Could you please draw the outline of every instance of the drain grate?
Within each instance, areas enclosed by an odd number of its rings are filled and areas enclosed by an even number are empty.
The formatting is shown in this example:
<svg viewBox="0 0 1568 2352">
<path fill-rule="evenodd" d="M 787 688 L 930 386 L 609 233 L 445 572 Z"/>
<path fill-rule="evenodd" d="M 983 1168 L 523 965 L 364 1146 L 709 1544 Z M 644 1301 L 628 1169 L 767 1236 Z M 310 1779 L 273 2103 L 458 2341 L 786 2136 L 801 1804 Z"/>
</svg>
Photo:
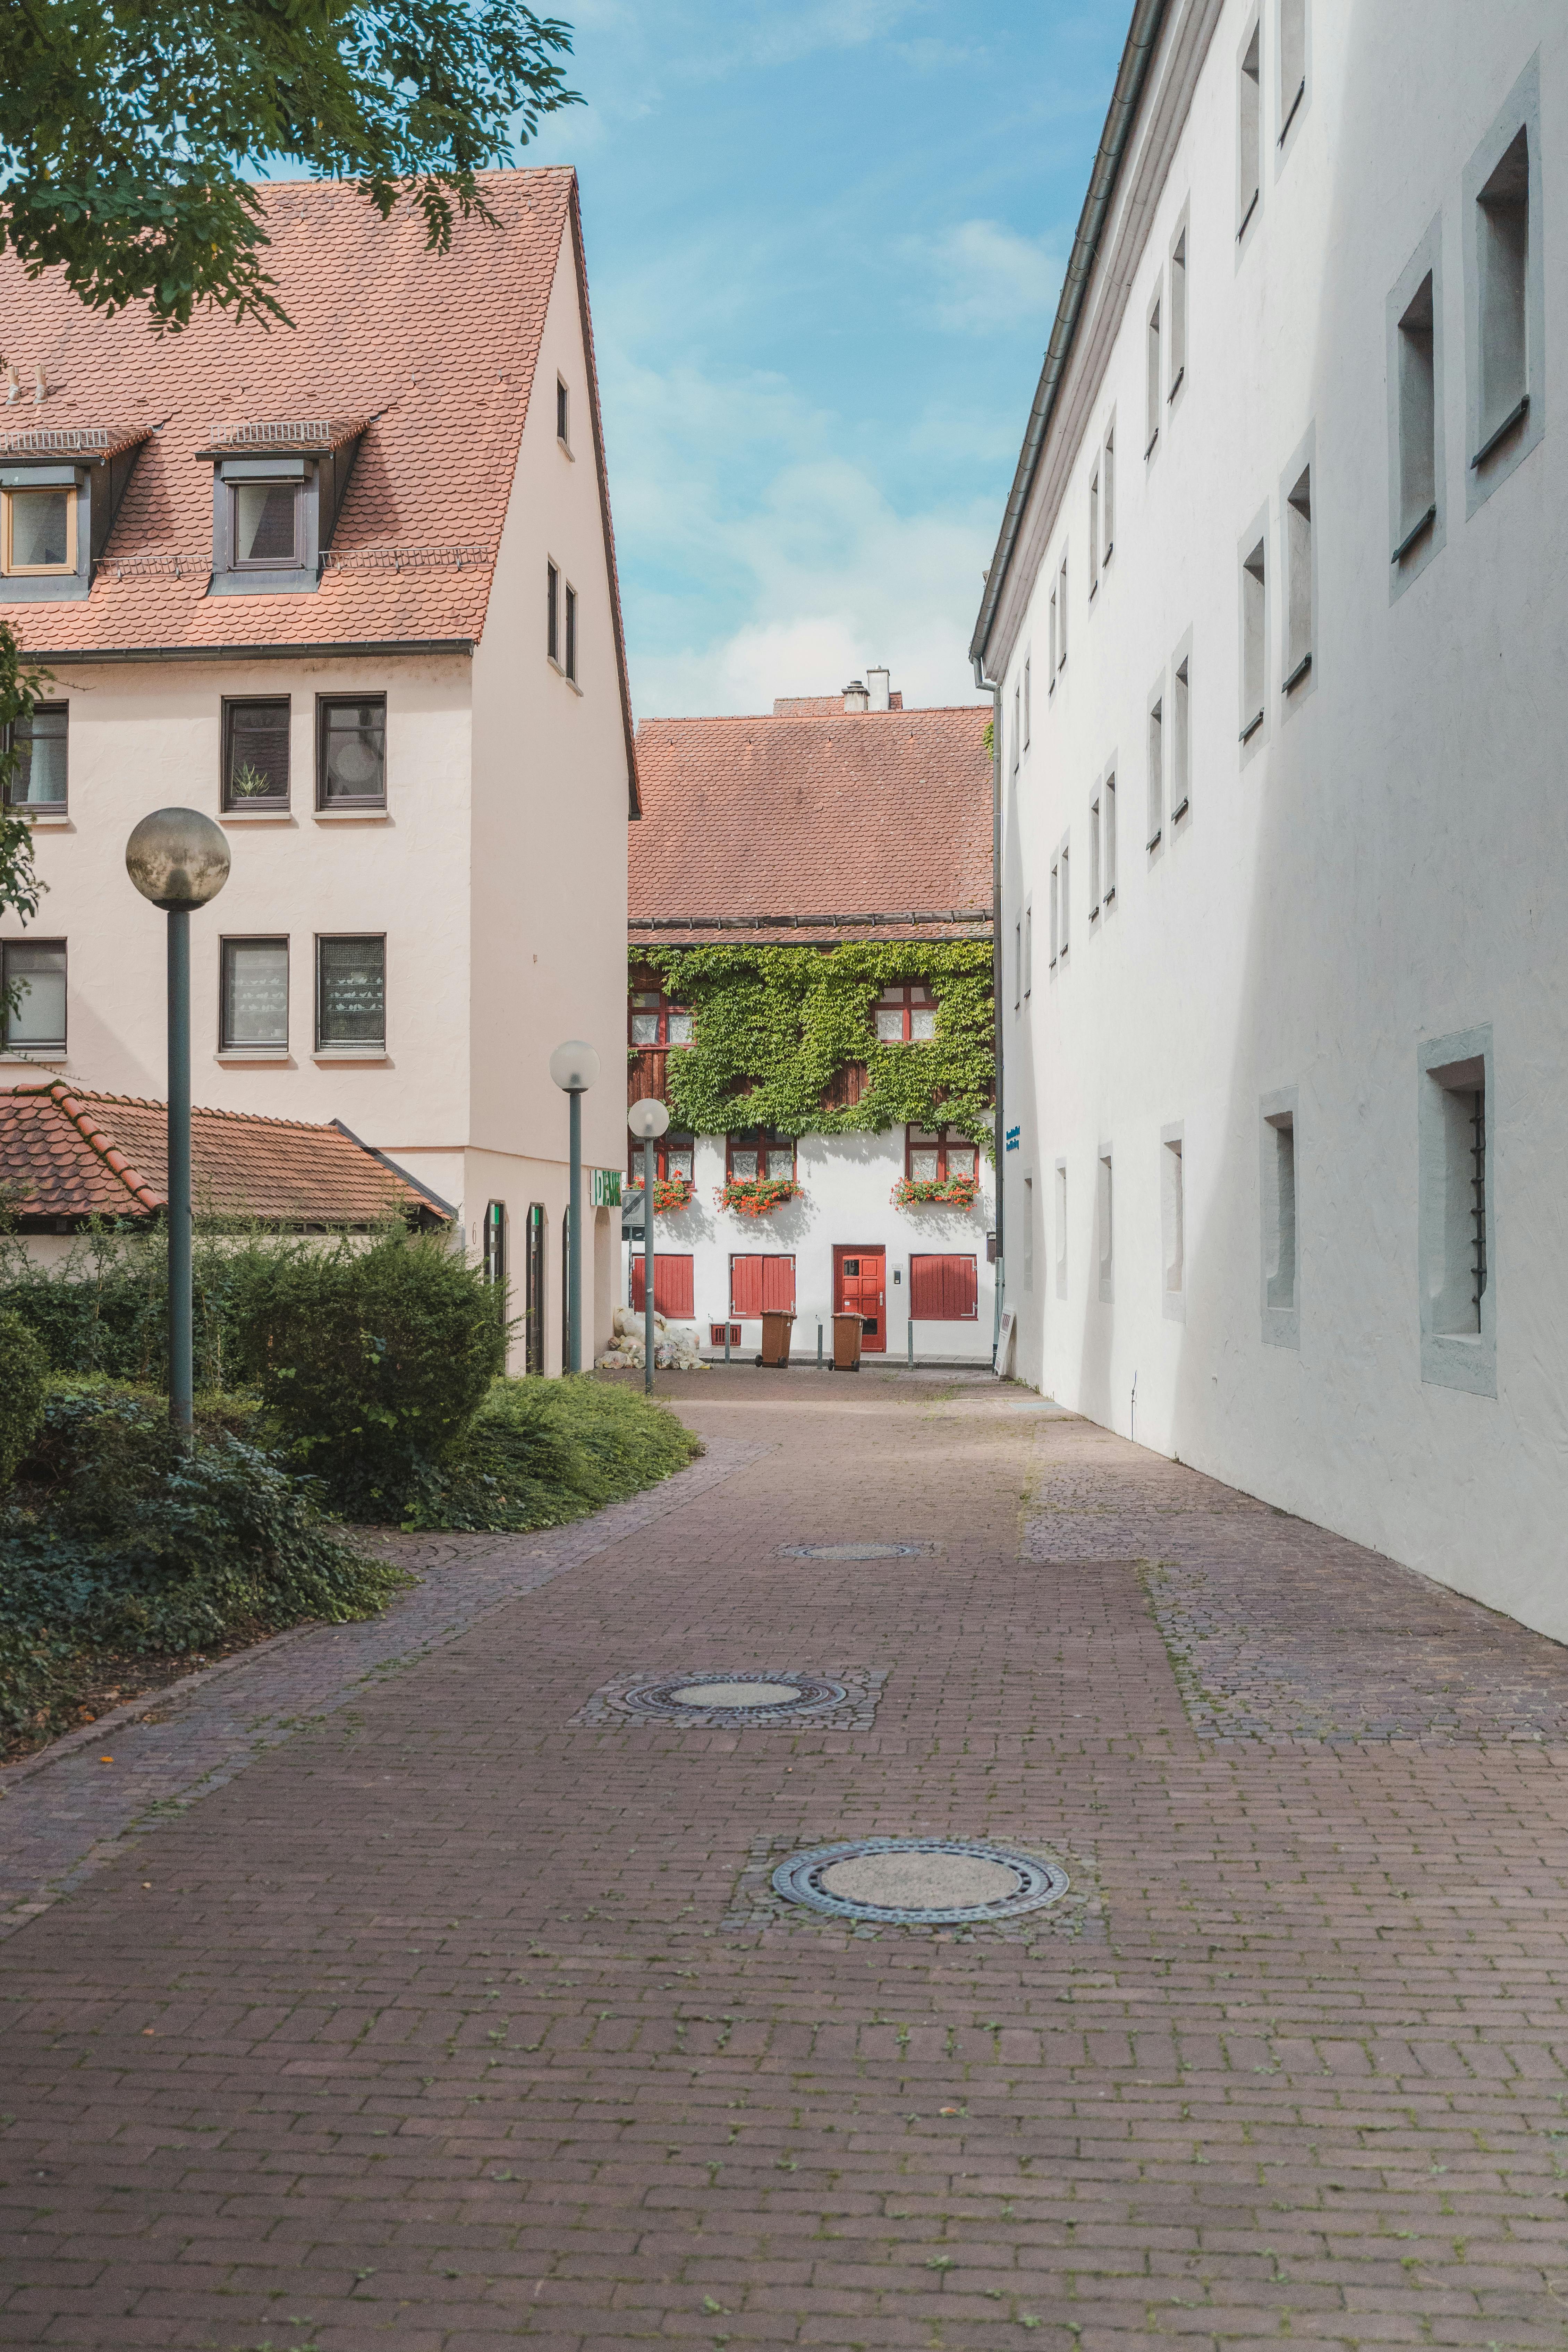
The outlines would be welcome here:
<svg viewBox="0 0 1568 2352">
<path fill-rule="evenodd" d="M 842 1670 L 834 1675 L 808 1673 L 794 1668 L 732 1669 L 727 1666 L 658 1674 L 647 1671 L 625 1674 L 598 1691 L 574 1721 L 581 1725 L 636 1722 L 677 1724 L 690 1727 L 733 1727 L 811 1723 L 820 1727 L 859 1728 L 870 1724 L 886 1671 Z"/>
<path fill-rule="evenodd" d="M 772 1873 L 772 1887 L 781 1897 L 832 1916 L 874 1924 L 926 1926 L 1005 1921 L 1057 1901 L 1069 1887 L 1067 1874 L 1052 1863 L 1001 1846 L 969 1840 L 881 1838 L 825 1845 L 792 1856 Z"/>
<path fill-rule="evenodd" d="M 941 1548 L 933 1542 L 918 1540 L 878 1541 L 821 1545 L 785 1545 L 779 1548 L 780 1557 L 847 1562 L 864 1561 L 900 1557 L 933 1557 Z"/>
</svg>

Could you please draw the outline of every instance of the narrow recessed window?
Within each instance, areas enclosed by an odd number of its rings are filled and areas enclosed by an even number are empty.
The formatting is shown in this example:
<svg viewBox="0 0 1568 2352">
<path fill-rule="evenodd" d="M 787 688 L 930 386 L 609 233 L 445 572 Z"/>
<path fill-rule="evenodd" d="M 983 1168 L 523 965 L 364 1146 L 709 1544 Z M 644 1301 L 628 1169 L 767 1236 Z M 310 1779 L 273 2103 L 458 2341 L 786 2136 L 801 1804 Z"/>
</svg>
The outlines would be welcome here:
<svg viewBox="0 0 1568 2352">
<path fill-rule="evenodd" d="M 1097 796 L 1091 803 L 1089 814 L 1089 920 L 1091 925 L 1098 919 L 1100 909 L 1101 853 L 1101 803 Z"/>
<path fill-rule="evenodd" d="M 1436 402 L 1433 272 L 1427 271 L 1397 324 L 1397 370 L 1398 533 L 1394 561 L 1401 561 L 1436 520 L 1437 486 L 1436 447 Z"/>
<path fill-rule="evenodd" d="M 1115 435 L 1113 427 L 1107 435 L 1104 446 L 1102 467 L 1102 525 L 1104 536 L 1102 561 L 1108 563 L 1113 551 L 1115 526 Z"/>
<path fill-rule="evenodd" d="M 558 376 L 556 387 L 556 417 L 558 439 L 564 447 L 570 449 L 569 415 L 569 393 L 565 383 Z"/>
<path fill-rule="evenodd" d="M 289 1032 L 289 944 L 286 938 L 224 940 L 221 950 L 220 1047 L 224 1052 L 280 1056 L 287 1053 Z"/>
<path fill-rule="evenodd" d="M 1024 916 L 1023 950 L 1023 992 L 1026 1000 L 1032 994 L 1032 900 L 1026 908 Z"/>
<path fill-rule="evenodd" d="M 0 1034 L 6 1050 L 21 1054 L 64 1052 L 67 1039 L 67 946 L 64 940 L 23 940 L 0 942 Z"/>
<path fill-rule="evenodd" d="M 560 576 L 557 567 L 550 562 L 547 565 L 547 656 L 552 662 L 560 662 Z"/>
<path fill-rule="evenodd" d="M 1068 560 L 1065 553 L 1060 563 L 1058 583 L 1058 668 L 1065 667 L 1068 656 Z"/>
<path fill-rule="evenodd" d="M 1189 813 L 1191 781 L 1190 656 L 1184 656 L 1174 667 L 1172 684 L 1172 824 Z"/>
<path fill-rule="evenodd" d="M 1025 661 L 1022 684 L 1022 737 L 1024 748 L 1028 750 L 1031 735 L 1031 706 L 1032 697 L 1031 659 L 1026 656 Z"/>
<path fill-rule="evenodd" d="M 1162 698 L 1154 700 L 1149 709 L 1147 729 L 1147 802 L 1148 814 L 1146 846 L 1152 852 L 1162 840 L 1163 815 L 1163 703 Z"/>
<path fill-rule="evenodd" d="M 1056 1289 L 1058 1297 L 1066 1297 L 1068 1283 L 1068 1175 L 1065 1162 L 1058 1161 L 1055 1171 L 1056 1254 Z"/>
<path fill-rule="evenodd" d="M 1060 953 L 1065 957 L 1068 951 L 1070 929 L 1070 852 L 1065 844 L 1060 854 L 1060 881 L 1061 890 L 1060 911 Z"/>
<path fill-rule="evenodd" d="M 64 814 L 68 804 L 68 705 L 63 704 L 38 704 L 28 716 L 17 719 L 7 731 L 5 749 L 11 756 L 5 783 L 5 805 L 37 814 Z"/>
<path fill-rule="evenodd" d="M 1286 674 L 1281 691 L 1288 696 L 1307 678 L 1313 663 L 1313 547 L 1311 478 L 1310 467 L 1304 468 L 1287 494 L 1285 505 L 1285 533 L 1287 569 L 1286 595 Z"/>
<path fill-rule="evenodd" d="M 1152 453 L 1157 441 L 1160 426 L 1161 402 L 1161 306 L 1157 298 L 1146 320 L 1146 457 Z"/>
<path fill-rule="evenodd" d="M 1012 735 L 1013 740 L 1012 768 L 1015 774 L 1018 772 L 1021 757 L 1022 736 L 1021 704 L 1021 683 L 1015 684 Z"/>
<path fill-rule="evenodd" d="M 1169 364 L 1171 379 L 1166 403 L 1174 401 L 1184 379 L 1187 334 L 1187 233 L 1184 226 L 1179 234 L 1172 249 L 1170 271 Z"/>
<path fill-rule="evenodd" d="M 1117 886 L 1116 855 L 1117 849 L 1116 808 L 1117 801 L 1115 774 L 1111 773 L 1106 777 L 1102 797 L 1103 835 L 1102 848 L 1104 880 L 1102 902 L 1107 908 L 1115 899 Z"/>
<path fill-rule="evenodd" d="M 504 1202 L 491 1200 L 488 1202 L 484 1213 L 482 1234 L 483 1276 L 487 1286 L 503 1286 L 507 1278 L 507 1211 Z"/>
<path fill-rule="evenodd" d="M 237 571 L 299 568 L 304 562 L 301 542 L 301 487 L 300 483 L 241 481 L 229 484 L 232 564 Z"/>
<path fill-rule="evenodd" d="M 1480 441 L 1474 462 L 1479 463 L 1523 416 L 1528 406 L 1529 362 L 1527 314 L 1529 271 L 1529 151 L 1527 131 L 1521 127 L 1477 197 L 1477 254 L 1479 300 Z"/>
<path fill-rule="evenodd" d="M 0 494 L 0 571 L 10 576 L 35 576 L 74 573 L 78 566 L 76 490 L 60 487 L 33 489 L 12 489 Z"/>
<path fill-rule="evenodd" d="M 1058 612 L 1057 589 L 1053 586 L 1048 602 L 1048 654 L 1049 679 L 1048 691 L 1054 691 L 1058 663 Z"/>
<path fill-rule="evenodd" d="M 1089 496 L 1089 595 L 1091 602 L 1098 590 L 1100 564 L 1100 479 L 1098 467 L 1090 478 Z"/>
<path fill-rule="evenodd" d="M 1286 1113 L 1267 1120 L 1271 1139 L 1272 1182 L 1268 1200 L 1269 1218 L 1268 1242 L 1270 1265 L 1267 1278 L 1268 1307 L 1277 1311 L 1295 1311 L 1297 1299 L 1296 1176 L 1293 1117 Z"/>
<path fill-rule="evenodd" d="M 1099 1156 L 1097 1177 L 1097 1218 L 1099 1250 L 1099 1282 L 1100 1300 L 1109 1302 L 1112 1295 L 1114 1255 L 1114 1209 L 1112 1160 L 1110 1152 L 1102 1151 Z"/>
<path fill-rule="evenodd" d="M 226 701 L 223 707 L 223 804 L 226 809 L 266 808 L 287 809 L 289 798 L 289 737 L 290 706 L 288 697 Z"/>
<path fill-rule="evenodd" d="M 564 650 L 563 667 L 567 678 L 575 682 L 578 669 L 578 634 L 577 625 L 578 598 L 574 589 L 567 584 L 564 593 Z"/>
<path fill-rule="evenodd" d="M 1024 959 L 1023 949 L 1023 924 L 1021 915 L 1015 926 L 1015 1010 L 1016 1013 L 1020 1008 L 1022 1000 Z"/>
<path fill-rule="evenodd" d="M 385 697 L 379 696 L 351 698 L 323 698 L 319 706 L 318 807 L 384 806 L 386 795 L 385 758 Z"/>
<path fill-rule="evenodd" d="M 317 1051 L 322 1053 L 382 1053 L 385 1040 L 385 940 L 384 935 L 356 935 L 344 937 L 320 937 L 317 941 Z"/>
<path fill-rule="evenodd" d="M 1266 543 L 1261 538 L 1243 559 L 1241 572 L 1242 625 L 1242 688 L 1243 715 L 1239 740 L 1246 744 L 1263 724 L 1266 683 Z"/>
<path fill-rule="evenodd" d="M 1058 960 L 1060 934 L 1059 922 L 1060 903 L 1059 886 L 1059 861 L 1051 866 L 1049 872 L 1049 958 L 1048 968 L 1054 970 Z"/>
<path fill-rule="evenodd" d="M 1181 1302 L 1184 1290 L 1184 1173 L 1183 1139 L 1178 1136 L 1168 1136 L 1163 1139 L 1161 1180 L 1163 1275 L 1164 1303 L 1167 1310 Z"/>
<path fill-rule="evenodd" d="M 1279 18 L 1280 127 L 1277 143 L 1282 146 L 1305 96 L 1306 79 L 1307 0 L 1279 0 Z"/>
<path fill-rule="evenodd" d="M 1420 1161 L 1420 1258 L 1423 1378 L 1486 1395 L 1496 1392 L 1495 1339 L 1496 1323 L 1491 1265 L 1491 1153 L 1489 1135 L 1489 1030 L 1430 1044 L 1421 1053 Z"/>
<path fill-rule="evenodd" d="M 1023 1286 L 1026 1292 L 1033 1292 L 1034 1284 L 1035 1205 L 1033 1173 L 1026 1173 L 1023 1180 L 1024 1222 L 1023 1242 L 1024 1245 Z"/>
<path fill-rule="evenodd" d="M 1238 77 L 1238 141 L 1237 242 L 1245 236 L 1259 204 L 1261 189 L 1261 131 L 1260 25 L 1255 22 L 1241 60 Z"/>
</svg>

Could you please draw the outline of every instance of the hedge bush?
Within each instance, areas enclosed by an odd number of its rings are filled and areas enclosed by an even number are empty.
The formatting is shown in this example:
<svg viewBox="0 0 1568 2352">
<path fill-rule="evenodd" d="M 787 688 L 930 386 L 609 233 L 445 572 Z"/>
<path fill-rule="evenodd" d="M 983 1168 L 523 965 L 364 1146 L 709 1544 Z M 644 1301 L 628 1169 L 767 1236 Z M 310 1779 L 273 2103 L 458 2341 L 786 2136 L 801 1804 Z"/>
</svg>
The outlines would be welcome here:
<svg viewBox="0 0 1568 2352">
<path fill-rule="evenodd" d="M 440 1462 L 423 1469 L 406 1497 L 404 1524 L 419 1528 L 528 1530 L 560 1525 L 656 1484 L 701 1454 L 701 1444 L 668 1409 L 639 1392 L 584 1378 L 559 1380 L 497 1380 L 470 1425 Z"/>
<path fill-rule="evenodd" d="M 286 1439 L 292 1462 L 321 1479 L 335 1507 L 368 1517 L 385 1517 L 422 1467 L 438 1459 L 469 1423 L 504 1364 L 507 1333 L 492 1287 L 440 1237 L 389 1235 L 364 1250 L 346 1244 L 328 1252 L 258 1253 L 237 1280 L 232 1370 L 259 1392 L 265 1414 Z"/>
<path fill-rule="evenodd" d="M 0 1312 L 0 1488 L 8 1485 L 43 1420 L 47 1367 L 44 1349 L 21 1319 L 13 1314 Z"/>
<path fill-rule="evenodd" d="M 107 1661 L 161 1654 L 177 1655 L 313 1619 L 337 1622 L 374 1614 L 406 1580 L 398 1570 L 365 1557 L 319 1518 L 311 1488 L 228 1427 L 255 1413 L 243 1401 L 219 1400 L 204 1413 L 195 1445 L 187 1449 L 170 1429 L 163 1399 L 94 1384 L 56 1384 L 46 1401 L 42 1428 L 0 1515 L 0 1729 L 40 1734 L 58 1727 Z"/>
</svg>

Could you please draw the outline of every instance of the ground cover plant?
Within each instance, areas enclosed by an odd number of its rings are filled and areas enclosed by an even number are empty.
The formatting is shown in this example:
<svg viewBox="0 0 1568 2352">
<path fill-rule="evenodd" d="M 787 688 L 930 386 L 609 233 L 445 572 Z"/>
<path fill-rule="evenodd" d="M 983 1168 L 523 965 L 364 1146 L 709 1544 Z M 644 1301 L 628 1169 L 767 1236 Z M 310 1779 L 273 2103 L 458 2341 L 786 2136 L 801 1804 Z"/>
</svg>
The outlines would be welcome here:
<svg viewBox="0 0 1568 2352">
<path fill-rule="evenodd" d="M 163 1397 L 92 1380 L 51 1381 L 37 1431 L 0 1504 L 0 1737 L 11 1747 L 60 1730 L 81 1711 L 83 1695 L 115 1675 L 146 1687 L 153 1663 L 210 1654 L 305 1621 L 338 1622 L 374 1614 L 406 1580 L 401 1571 L 372 1558 L 321 1517 L 313 1491 L 255 1442 L 259 1409 L 252 1399 L 205 1400 L 192 1445 L 171 1430 Z"/>
<path fill-rule="evenodd" d="M 586 1377 L 561 1380 L 497 1380 L 468 1428 L 444 1458 L 423 1472 L 407 1494 L 403 1524 L 415 1528 L 525 1530 L 560 1525 L 642 1490 L 685 1466 L 702 1451 L 701 1444 L 670 1411 L 637 1391 Z"/>
</svg>

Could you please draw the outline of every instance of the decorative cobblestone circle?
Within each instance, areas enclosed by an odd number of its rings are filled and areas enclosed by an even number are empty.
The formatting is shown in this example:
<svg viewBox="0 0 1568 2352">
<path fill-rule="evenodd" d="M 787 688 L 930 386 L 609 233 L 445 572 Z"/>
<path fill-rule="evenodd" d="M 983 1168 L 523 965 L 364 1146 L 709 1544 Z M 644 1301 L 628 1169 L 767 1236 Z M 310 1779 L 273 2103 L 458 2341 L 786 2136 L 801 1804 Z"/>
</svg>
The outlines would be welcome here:
<svg viewBox="0 0 1568 2352">
<path fill-rule="evenodd" d="M 855 1562 L 902 1557 L 931 1557 L 941 1548 L 929 1541 L 909 1540 L 905 1541 L 861 1542 L 830 1545 L 787 1545 L 780 1547 L 780 1557 L 845 1562 Z"/>
<path fill-rule="evenodd" d="M 881 1838 L 821 1846 L 792 1856 L 772 1873 L 772 1885 L 781 1897 L 833 1916 L 878 1924 L 926 1926 L 1004 1921 L 1051 1904 L 1068 1890 L 1068 1874 L 1054 1864 L 1008 1849 L 970 1840 Z"/>
<path fill-rule="evenodd" d="M 634 1718 L 718 1726 L 779 1723 L 822 1715 L 843 1706 L 849 1695 L 844 1683 L 827 1677 L 788 1671 L 726 1671 L 691 1672 L 635 1679 L 609 1696 L 615 1710 Z"/>
</svg>

